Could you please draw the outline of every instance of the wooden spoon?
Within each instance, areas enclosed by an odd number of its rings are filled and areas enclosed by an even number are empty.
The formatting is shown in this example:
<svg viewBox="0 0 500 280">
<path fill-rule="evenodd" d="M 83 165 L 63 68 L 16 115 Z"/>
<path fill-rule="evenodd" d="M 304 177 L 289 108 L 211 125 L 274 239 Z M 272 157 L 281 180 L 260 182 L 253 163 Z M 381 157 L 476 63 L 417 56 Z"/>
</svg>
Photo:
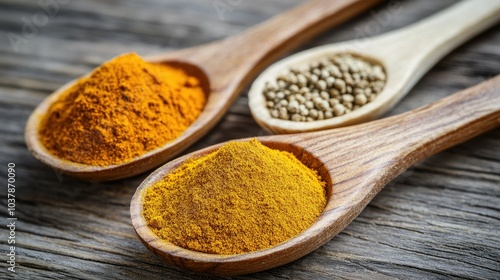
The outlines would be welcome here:
<svg viewBox="0 0 500 280">
<path fill-rule="evenodd" d="M 350 125 L 372 120 L 379 117 L 389 110 L 403 98 L 416 83 L 435 63 L 452 50 L 474 36 L 492 26 L 500 20 L 500 1 L 476 0 L 470 0 L 461 2 L 416 24 L 382 35 L 373 38 L 343 42 L 319 47 L 298 53 L 274 64 L 261 74 L 253 84 L 249 92 L 249 104 L 253 117 L 260 126 L 274 133 L 289 133 L 313 131 Z M 263 90 L 266 82 L 275 81 L 278 76 L 287 73 L 292 68 L 300 68 L 326 57 L 332 56 L 337 53 L 349 53 L 380 64 L 385 68 L 387 79 L 385 87 L 373 101 L 356 110 L 344 115 L 325 120 L 309 122 L 297 122 L 273 118 L 267 108 Z"/>
<path fill-rule="evenodd" d="M 299 134 L 270 136 L 256 138 L 269 147 L 292 152 L 306 165 L 317 170 L 328 185 L 327 194 L 328 201 L 324 211 L 313 225 L 295 237 L 271 248 L 250 253 L 231 255 L 219 255 L 196 252 L 181 248 L 159 238 L 148 227 L 142 215 L 143 195 L 147 188 L 164 177 L 188 159 L 205 155 L 217 149 L 220 145 L 213 146 L 190 154 L 166 164 L 153 173 L 140 185 L 131 201 L 131 216 L 133 225 L 140 239 L 146 247 L 167 262 L 179 267 L 205 273 L 221 275 L 234 275 L 255 272 L 278 266 L 295 260 L 314 250 L 329 240 L 346 227 L 364 208 L 368 203 L 386 184 L 413 164 L 438 152 L 479 135 L 500 125 L 500 75 L 488 81 L 428 105 L 403 114 L 380 120 L 344 128 Z"/>
<path fill-rule="evenodd" d="M 123 164 L 104 166 L 93 166 L 63 160 L 49 153 L 40 142 L 38 134 L 40 120 L 54 101 L 76 82 L 70 82 L 46 98 L 34 111 L 27 122 L 25 137 L 29 150 L 38 159 L 61 173 L 82 179 L 94 181 L 112 180 L 136 175 L 159 165 L 174 157 L 203 136 L 220 120 L 244 87 L 256 73 L 275 59 L 330 27 L 337 25 L 373 6 L 382 0 L 341 0 L 337 1 L 321 0 L 314 0 L 278 16 L 240 35 L 217 42 L 147 58 L 151 62 L 165 63 L 179 67 L 201 79 L 203 88 L 208 95 L 207 104 L 200 116 L 181 136 L 163 146 Z"/>
</svg>

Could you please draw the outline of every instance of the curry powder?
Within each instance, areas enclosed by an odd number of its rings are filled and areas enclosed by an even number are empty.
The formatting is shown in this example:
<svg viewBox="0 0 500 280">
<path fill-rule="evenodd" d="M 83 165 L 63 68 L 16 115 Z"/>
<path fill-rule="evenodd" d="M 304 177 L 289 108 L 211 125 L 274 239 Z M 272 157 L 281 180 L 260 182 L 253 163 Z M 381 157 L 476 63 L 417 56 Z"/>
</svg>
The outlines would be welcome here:
<svg viewBox="0 0 500 280">
<path fill-rule="evenodd" d="M 100 66 L 87 77 L 81 79 L 54 102 L 42 119 L 39 134 L 42 144 L 53 154 L 61 158 L 78 163 L 101 166 L 123 163 L 154 149 L 164 145 L 180 136 L 195 120 L 200 114 L 206 102 L 206 97 L 197 78 L 190 76 L 182 70 L 165 65 L 145 62 L 137 55 L 133 53 L 120 56 Z"/>
<path fill-rule="evenodd" d="M 256 251 L 276 245 L 298 234 L 310 226 L 322 212 L 326 203 L 325 184 L 315 170 L 308 168 L 291 153 L 268 148 L 255 139 L 247 142 L 229 142 L 214 152 L 200 158 L 189 160 L 160 181 L 146 189 L 143 199 L 143 216 L 151 230 L 162 239 L 184 248 L 201 252 L 228 255 Z"/>
</svg>

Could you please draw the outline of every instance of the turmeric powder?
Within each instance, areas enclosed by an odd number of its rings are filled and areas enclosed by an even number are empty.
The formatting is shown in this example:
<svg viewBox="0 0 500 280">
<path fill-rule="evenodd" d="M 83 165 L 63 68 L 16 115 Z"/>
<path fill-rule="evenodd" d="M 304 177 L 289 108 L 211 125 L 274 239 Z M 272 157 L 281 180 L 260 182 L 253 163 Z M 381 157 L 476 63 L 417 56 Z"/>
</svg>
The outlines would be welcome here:
<svg viewBox="0 0 500 280">
<path fill-rule="evenodd" d="M 325 185 L 316 171 L 308 168 L 291 153 L 268 148 L 255 139 L 247 142 L 229 142 L 211 154 L 188 161 L 161 180 L 146 189 L 143 198 L 143 216 L 151 230 L 162 239 L 184 248 L 201 252 L 228 255 L 256 251 L 276 245 L 298 234 L 311 225 L 322 212 L 326 204 Z"/>
<path fill-rule="evenodd" d="M 190 76 L 182 70 L 165 65 L 145 62 L 137 55 L 132 53 L 120 56 L 100 66 L 87 77 L 81 79 L 64 93 L 51 106 L 41 121 L 39 132 L 41 142 L 50 152 L 59 157 L 71 161 L 91 165 L 103 166 L 123 163 L 165 144 L 180 136 L 195 120 L 200 114 L 206 102 L 206 97 L 197 78 Z"/>
</svg>

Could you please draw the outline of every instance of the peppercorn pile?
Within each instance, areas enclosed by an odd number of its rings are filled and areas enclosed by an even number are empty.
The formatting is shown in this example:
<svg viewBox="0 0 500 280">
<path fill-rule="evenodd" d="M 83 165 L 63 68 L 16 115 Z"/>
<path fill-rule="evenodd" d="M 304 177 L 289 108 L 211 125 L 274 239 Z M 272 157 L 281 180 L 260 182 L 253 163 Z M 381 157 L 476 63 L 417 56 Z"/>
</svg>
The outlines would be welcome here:
<svg viewBox="0 0 500 280">
<path fill-rule="evenodd" d="M 373 64 L 361 58 L 348 54 L 339 54 L 310 64 L 306 69 L 291 69 L 289 73 L 279 76 L 276 81 L 266 83 L 264 94 L 266 101 L 266 105 L 272 117 L 290 121 L 302 122 L 328 119 L 346 114 L 372 101 L 383 88 L 386 80 L 386 75 L 381 65 Z"/>
</svg>

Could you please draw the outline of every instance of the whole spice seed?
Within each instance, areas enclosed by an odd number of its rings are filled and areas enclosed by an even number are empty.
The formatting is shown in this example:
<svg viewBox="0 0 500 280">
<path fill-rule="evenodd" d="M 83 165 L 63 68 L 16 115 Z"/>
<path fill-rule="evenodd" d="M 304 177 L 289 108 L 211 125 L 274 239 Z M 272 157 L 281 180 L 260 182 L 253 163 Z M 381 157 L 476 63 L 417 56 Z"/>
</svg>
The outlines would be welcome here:
<svg viewBox="0 0 500 280">
<path fill-rule="evenodd" d="M 157 236 L 178 246 L 195 251 L 217 254 L 237 254 L 264 249 L 275 245 L 295 236 L 310 226 L 322 212 L 326 204 L 325 183 L 315 170 L 308 168 L 291 153 L 268 148 L 255 139 L 247 142 L 229 142 L 214 152 L 202 157 L 190 160 L 147 189 L 144 195 L 143 216 L 149 227 Z"/>
<path fill-rule="evenodd" d="M 266 99 L 266 105 L 270 112 L 272 117 L 299 122 L 327 119 L 343 115 L 358 109 L 374 100 L 378 93 L 382 92 L 386 79 L 386 75 L 381 65 L 375 64 L 350 54 L 340 54 L 311 63 L 306 69 L 290 69 L 289 73 L 279 76 L 276 81 L 268 82 L 264 89 L 264 95 Z"/>
</svg>

